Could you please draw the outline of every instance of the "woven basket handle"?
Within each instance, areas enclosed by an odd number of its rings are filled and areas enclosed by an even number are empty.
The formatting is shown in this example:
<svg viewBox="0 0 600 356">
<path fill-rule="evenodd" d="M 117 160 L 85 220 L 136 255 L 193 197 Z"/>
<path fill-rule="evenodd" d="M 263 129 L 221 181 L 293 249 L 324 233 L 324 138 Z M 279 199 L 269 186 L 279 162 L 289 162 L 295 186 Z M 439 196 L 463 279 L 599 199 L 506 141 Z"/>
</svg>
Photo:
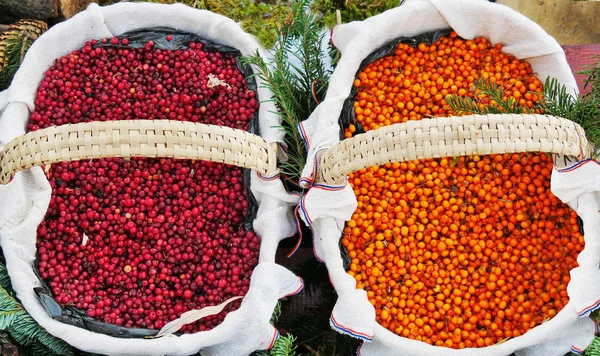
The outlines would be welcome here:
<svg viewBox="0 0 600 356">
<path fill-rule="evenodd" d="M 391 125 L 346 139 L 337 143 L 318 157 L 320 167 L 315 181 L 329 185 L 341 185 L 348 174 L 367 167 L 389 163 L 431 158 L 437 158 L 478 154 L 482 155 L 524 152 L 543 152 L 568 155 L 582 158 L 591 156 L 592 148 L 585 136 L 582 128 L 573 122 L 564 118 L 534 114 L 490 114 L 426 119 Z"/>
<path fill-rule="evenodd" d="M 123 121 L 92 122 L 55 126 L 27 133 L 9 142 L 0 153 L 0 184 L 7 184 L 16 172 L 35 166 L 47 165 L 58 162 L 115 157 L 159 157 L 183 159 L 205 160 L 224 163 L 255 170 L 264 175 L 273 175 L 276 170 L 276 146 L 271 146 L 260 137 L 242 130 L 205 124 L 168 120 L 131 120 Z"/>
</svg>

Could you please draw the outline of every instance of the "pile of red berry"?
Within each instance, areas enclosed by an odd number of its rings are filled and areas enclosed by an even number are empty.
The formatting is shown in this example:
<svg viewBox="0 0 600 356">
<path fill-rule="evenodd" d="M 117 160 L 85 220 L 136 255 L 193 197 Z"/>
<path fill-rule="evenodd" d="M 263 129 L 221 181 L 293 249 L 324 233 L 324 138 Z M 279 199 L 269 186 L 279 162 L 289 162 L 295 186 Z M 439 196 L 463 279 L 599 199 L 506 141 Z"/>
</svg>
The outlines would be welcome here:
<svg viewBox="0 0 600 356">
<path fill-rule="evenodd" d="M 58 302 L 85 310 L 90 317 L 120 326 L 158 329 L 187 311 L 221 303 L 230 297 L 243 295 L 248 291 L 250 275 L 258 262 L 259 238 L 243 228 L 248 206 L 241 168 L 205 161 L 135 158 L 129 159 L 113 158 L 55 164 L 47 171 L 53 194 L 47 213 L 38 230 L 39 272 L 48 283 Z M 81 122 L 138 119 L 166 119 L 206 123 L 247 130 L 251 119 L 258 108 L 255 92 L 249 89 L 233 55 L 204 50 L 201 42 L 191 42 L 188 49 L 172 50 L 156 49 L 152 40 L 142 48 L 129 48 L 127 39 L 113 39 L 109 42 L 120 47 L 99 46 L 97 41 L 87 42 L 83 48 L 59 59 L 47 72 L 38 89 L 35 111 L 30 115 L 29 131 L 56 125 Z M 220 313 L 184 327 L 183 332 L 207 331 L 219 324 L 228 312 L 239 307 L 239 300 Z"/>
</svg>

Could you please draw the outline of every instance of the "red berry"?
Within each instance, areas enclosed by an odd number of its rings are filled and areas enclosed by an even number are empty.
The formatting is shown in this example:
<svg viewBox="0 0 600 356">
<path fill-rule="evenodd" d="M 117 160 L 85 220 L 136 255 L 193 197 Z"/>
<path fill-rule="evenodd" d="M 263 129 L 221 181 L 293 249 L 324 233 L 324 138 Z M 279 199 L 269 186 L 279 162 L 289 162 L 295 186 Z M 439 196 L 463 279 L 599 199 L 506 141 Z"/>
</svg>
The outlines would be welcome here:
<svg viewBox="0 0 600 356">
<path fill-rule="evenodd" d="M 127 327 L 159 328 L 187 311 L 217 304 L 233 296 L 247 293 L 251 271 L 258 262 L 259 238 L 243 229 L 243 223 L 248 207 L 241 168 L 203 161 L 133 158 L 129 160 L 108 158 L 53 164 L 49 172 L 52 196 L 43 224 L 38 227 L 39 274 L 47 281 L 59 303 L 74 305 L 95 319 Z M 142 48 L 114 47 L 92 47 L 99 42 L 94 40 L 85 44 L 82 49 L 57 60 L 40 83 L 27 130 L 32 131 L 52 126 L 82 122 L 133 119 L 168 119 L 222 125 L 245 130 L 258 107 L 254 92 L 248 89 L 232 55 L 205 51 L 201 43 L 190 43 L 189 49 L 174 51 L 155 49 L 152 40 Z M 239 302 L 234 302 L 226 311 L 186 327 L 184 332 L 208 330 L 219 324 L 228 311 L 237 309 Z M 207 86 L 209 74 L 228 85 Z M 116 45 L 120 42 L 114 38 L 100 41 Z M 128 39 L 121 39 L 121 45 L 129 45 Z M 82 244 L 84 233 L 88 239 Z"/>
</svg>

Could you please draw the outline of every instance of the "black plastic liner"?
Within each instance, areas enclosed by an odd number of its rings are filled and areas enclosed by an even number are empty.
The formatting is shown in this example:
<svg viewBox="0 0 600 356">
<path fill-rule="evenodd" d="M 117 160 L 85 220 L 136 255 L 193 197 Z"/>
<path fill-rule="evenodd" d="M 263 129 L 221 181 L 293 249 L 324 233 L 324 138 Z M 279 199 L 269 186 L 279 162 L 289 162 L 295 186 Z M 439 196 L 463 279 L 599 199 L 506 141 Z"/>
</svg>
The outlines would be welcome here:
<svg viewBox="0 0 600 356">
<path fill-rule="evenodd" d="M 150 40 L 154 41 L 154 49 L 172 50 L 187 49 L 190 42 L 199 42 L 203 44 L 202 50 L 209 52 L 217 52 L 229 54 L 235 56 L 237 67 L 246 79 L 247 88 L 257 93 L 258 87 L 251 67 L 243 65 L 240 59 L 241 55 L 240 51 L 231 47 L 218 44 L 195 35 L 168 28 L 157 27 L 156 28 L 136 30 L 117 36 L 120 40 L 125 38 L 129 40 L 128 45 L 120 44 L 112 45 L 109 38 L 106 43 L 99 41 L 94 47 L 101 47 L 143 48 Z M 63 323 L 79 327 L 90 331 L 121 338 L 150 338 L 157 334 L 160 330 L 137 328 L 129 328 L 107 323 L 91 318 L 83 311 L 72 306 L 63 306 L 55 300 L 51 289 L 39 274 L 38 259 L 37 257 L 34 266 L 34 271 L 43 287 L 33 288 L 42 305 L 50 317 Z M 253 231 L 252 223 L 257 215 L 258 204 L 250 189 L 251 173 L 250 169 L 244 169 L 243 173 L 245 190 L 248 203 L 248 212 L 243 223 L 244 227 L 247 231 Z M 253 134 L 260 135 L 258 121 L 259 110 L 257 110 L 249 123 L 247 131 Z M 172 36 L 170 40 L 165 39 L 167 35 Z"/>
</svg>

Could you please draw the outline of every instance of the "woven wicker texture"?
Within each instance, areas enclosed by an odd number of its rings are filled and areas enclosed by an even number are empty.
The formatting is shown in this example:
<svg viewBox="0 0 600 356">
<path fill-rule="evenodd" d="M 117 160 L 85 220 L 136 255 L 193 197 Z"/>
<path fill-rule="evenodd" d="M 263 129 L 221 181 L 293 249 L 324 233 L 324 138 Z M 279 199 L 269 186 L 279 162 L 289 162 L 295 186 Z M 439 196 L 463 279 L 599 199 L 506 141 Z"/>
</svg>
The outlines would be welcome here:
<svg viewBox="0 0 600 356">
<path fill-rule="evenodd" d="M 67 161 L 113 157 L 157 157 L 204 160 L 224 163 L 255 170 L 262 174 L 273 174 L 276 169 L 276 152 L 261 137 L 236 129 L 196 123 L 166 120 L 133 120 L 123 121 L 92 122 L 57 126 L 28 133 L 9 142 L 0 153 L 0 184 L 7 184 L 15 172 L 32 167 Z"/>
<path fill-rule="evenodd" d="M 591 148 L 580 126 L 567 119 L 543 115 L 497 114 L 425 119 L 388 126 L 349 138 L 339 142 L 319 157 L 319 168 L 317 182 L 333 185 L 341 185 L 348 174 L 367 167 L 394 162 L 401 162 L 420 159 L 448 157 L 479 154 L 483 155 L 505 153 L 530 152 L 543 152 L 568 155 L 582 158 L 590 156 Z"/>
</svg>

